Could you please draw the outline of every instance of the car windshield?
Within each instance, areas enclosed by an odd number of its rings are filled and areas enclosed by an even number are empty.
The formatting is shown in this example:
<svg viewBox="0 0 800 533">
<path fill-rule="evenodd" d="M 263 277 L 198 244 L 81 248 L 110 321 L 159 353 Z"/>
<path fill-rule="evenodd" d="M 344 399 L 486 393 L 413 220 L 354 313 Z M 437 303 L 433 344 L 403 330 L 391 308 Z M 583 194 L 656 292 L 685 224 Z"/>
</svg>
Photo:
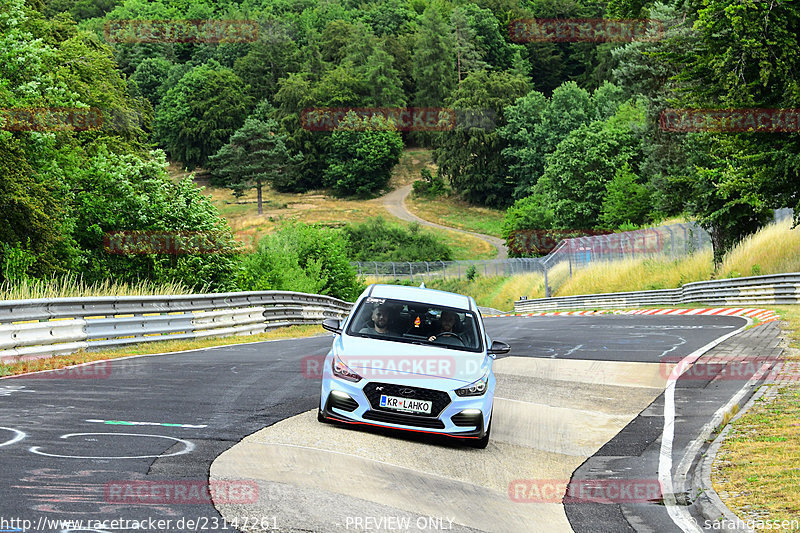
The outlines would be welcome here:
<svg viewBox="0 0 800 533">
<path fill-rule="evenodd" d="M 411 343 L 431 345 L 465 351 L 478 352 L 483 349 L 475 314 L 467 310 L 416 302 L 379 298 L 366 298 L 361 303 L 347 330 L 348 335 Z"/>
</svg>

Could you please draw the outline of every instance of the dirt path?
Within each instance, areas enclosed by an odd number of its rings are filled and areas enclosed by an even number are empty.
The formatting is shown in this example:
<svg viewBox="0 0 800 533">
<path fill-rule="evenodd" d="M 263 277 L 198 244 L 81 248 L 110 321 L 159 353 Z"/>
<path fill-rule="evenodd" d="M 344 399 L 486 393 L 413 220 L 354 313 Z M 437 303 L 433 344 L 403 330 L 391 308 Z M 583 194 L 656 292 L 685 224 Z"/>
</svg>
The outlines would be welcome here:
<svg viewBox="0 0 800 533">
<path fill-rule="evenodd" d="M 497 237 L 482 234 L 442 225 L 425 220 L 415 215 L 408 210 L 405 204 L 405 199 L 411 193 L 412 185 L 408 184 L 395 190 L 383 197 L 383 204 L 389 213 L 396 217 L 406 221 L 416 222 L 422 225 L 469 234 L 489 243 L 498 250 L 497 259 L 504 259 L 508 257 L 508 253 L 504 240 Z"/>
</svg>

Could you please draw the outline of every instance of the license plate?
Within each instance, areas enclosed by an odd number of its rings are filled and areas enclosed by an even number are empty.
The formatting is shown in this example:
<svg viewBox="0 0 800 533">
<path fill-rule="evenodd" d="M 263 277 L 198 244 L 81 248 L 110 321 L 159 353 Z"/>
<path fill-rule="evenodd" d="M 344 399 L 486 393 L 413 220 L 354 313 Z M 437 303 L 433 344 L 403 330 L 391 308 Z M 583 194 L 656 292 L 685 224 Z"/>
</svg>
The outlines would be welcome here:
<svg viewBox="0 0 800 533">
<path fill-rule="evenodd" d="M 383 395 L 380 396 L 380 406 L 386 408 L 414 413 L 419 413 L 430 414 L 432 410 L 432 402 L 428 401 L 406 398 Z"/>
</svg>

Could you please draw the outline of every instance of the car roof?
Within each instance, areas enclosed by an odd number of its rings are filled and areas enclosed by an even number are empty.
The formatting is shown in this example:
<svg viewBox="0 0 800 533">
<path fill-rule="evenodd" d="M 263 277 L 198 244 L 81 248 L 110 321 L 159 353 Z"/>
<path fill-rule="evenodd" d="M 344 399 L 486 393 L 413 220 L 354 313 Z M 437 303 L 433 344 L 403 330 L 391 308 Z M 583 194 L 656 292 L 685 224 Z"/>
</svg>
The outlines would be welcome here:
<svg viewBox="0 0 800 533">
<path fill-rule="evenodd" d="M 471 304 L 471 298 L 467 296 L 455 293 L 426 288 L 397 285 L 379 284 L 374 284 L 367 288 L 365 293 L 372 297 L 414 301 L 422 303 L 469 310 L 474 310 Z"/>
</svg>

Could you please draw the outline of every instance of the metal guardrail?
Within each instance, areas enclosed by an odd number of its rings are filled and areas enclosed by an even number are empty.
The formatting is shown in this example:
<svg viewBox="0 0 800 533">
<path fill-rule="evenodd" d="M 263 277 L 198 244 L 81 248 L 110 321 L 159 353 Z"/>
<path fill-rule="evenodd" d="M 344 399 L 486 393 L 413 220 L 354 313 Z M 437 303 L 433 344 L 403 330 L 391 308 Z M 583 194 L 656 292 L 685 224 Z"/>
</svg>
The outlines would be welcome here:
<svg viewBox="0 0 800 533">
<path fill-rule="evenodd" d="M 800 272 L 783 274 L 715 280 L 689 283 L 677 289 L 670 289 L 557 297 L 527 300 L 519 300 L 514 303 L 514 311 L 519 313 L 586 308 L 633 307 L 656 305 L 672 306 L 689 303 L 697 303 L 716 306 L 727 305 L 751 306 L 768 304 L 777 305 L 800 303 Z"/>
<path fill-rule="evenodd" d="M 278 327 L 305 324 L 318 324 L 325 318 L 344 318 L 353 304 L 327 296 L 281 291 L 251 292 L 189 295 L 70 298 L 0 301 L 0 360 L 4 362 L 71 353 L 81 349 L 95 349 L 158 341 L 219 336 L 258 334 Z"/>
</svg>

